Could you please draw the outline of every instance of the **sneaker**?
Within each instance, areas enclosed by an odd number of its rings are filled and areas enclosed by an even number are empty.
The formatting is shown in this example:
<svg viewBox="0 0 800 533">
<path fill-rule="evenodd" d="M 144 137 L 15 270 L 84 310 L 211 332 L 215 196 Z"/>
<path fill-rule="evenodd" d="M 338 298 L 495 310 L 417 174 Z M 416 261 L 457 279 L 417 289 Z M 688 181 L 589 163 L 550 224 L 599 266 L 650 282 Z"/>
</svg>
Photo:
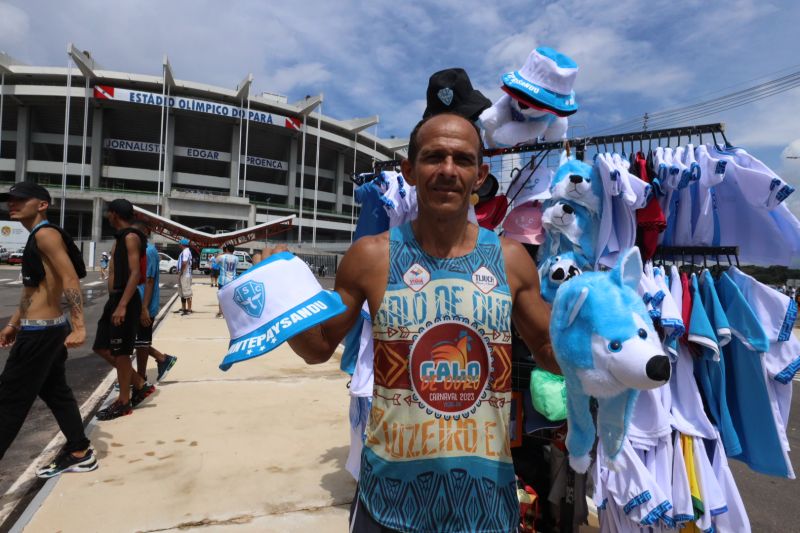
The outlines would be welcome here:
<svg viewBox="0 0 800 533">
<path fill-rule="evenodd" d="M 138 390 L 134 390 L 131 396 L 131 402 L 130 400 L 131 407 L 136 407 L 140 404 L 156 390 L 155 386 L 145 382 L 142 388 Z"/>
<path fill-rule="evenodd" d="M 114 391 L 119 391 L 120 388 L 119 383 L 118 381 L 114 383 L 113 386 Z M 130 387 L 132 388 L 133 386 L 131 383 Z"/>
<path fill-rule="evenodd" d="M 161 381 L 164 377 L 175 364 L 177 360 L 177 357 L 171 355 L 165 354 L 165 358 L 164 362 L 157 362 L 157 381 Z"/>
<path fill-rule="evenodd" d="M 96 416 L 98 420 L 105 421 L 115 419 L 132 413 L 131 403 L 129 402 L 125 404 L 115 401 L 107 407 L 98 411 Z"/>
<path fill-rule="evenodd" d="M 70 452 L 63 450 L 58 454 L 52 463 L 36 472 L 37 477 L 45 479 L 53 477 L 63 472 L 88 472 L 98 468 L 98 463 L 91 447 L 84 456 L 80 458 L 73 456 Z"/>
</svg>

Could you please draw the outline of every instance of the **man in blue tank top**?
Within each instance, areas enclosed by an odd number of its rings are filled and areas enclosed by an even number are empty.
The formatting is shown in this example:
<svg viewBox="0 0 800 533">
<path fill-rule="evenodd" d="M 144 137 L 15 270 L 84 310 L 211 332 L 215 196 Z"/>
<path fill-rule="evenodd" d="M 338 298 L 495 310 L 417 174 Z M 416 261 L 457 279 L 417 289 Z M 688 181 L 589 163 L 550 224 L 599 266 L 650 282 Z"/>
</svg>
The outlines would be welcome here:
<svg viewBox="0 0 800 533">
<path fill-rule="evenodd" d="M 427 118 L 413 129 L 402 171 L 407 182 L 417 188 L 419 215 L 415 221 L 375 236 L 362 237 L 347 251 L 337 272 L 335 287 L 348 311 L 289 340 L 292 349 L 309 364 L 326 362 L 355 322 L 365 301 L 369 304 L 375 343 L 375 394 L 362 458 L 361 479 L 351 510 L 350 532 L 431 531 L 446 533 L 477 531 L 486 533 L 515 531 L 519 521 L 513 470 L 508 443 L 510 381 L 510 323 L 511 319 L 543 369 L 560 374 L 549 339 L 549 309 L 540 297 L 537 268 L 522 245 L 471 224 L 467 219 L 470 195 L 482 185 L 490 169 L 483 161 L 479 132 L 469 120 L 447 112 Z"/>
</svg>

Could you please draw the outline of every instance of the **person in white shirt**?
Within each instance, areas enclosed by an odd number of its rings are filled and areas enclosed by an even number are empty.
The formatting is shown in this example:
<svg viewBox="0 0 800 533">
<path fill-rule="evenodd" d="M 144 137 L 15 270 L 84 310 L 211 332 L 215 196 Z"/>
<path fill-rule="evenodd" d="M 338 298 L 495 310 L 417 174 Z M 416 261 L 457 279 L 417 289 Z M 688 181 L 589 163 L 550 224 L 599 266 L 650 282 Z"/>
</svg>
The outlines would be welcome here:
<svg viewBox="0 0 800 533">
<path fill-rule="evenodd" d="M 235 279 L 237 274 L 237 269 L 239 258 L 233 254 L 234 250 L 234 246 L 228 243 L 224 248 L 225 253 L 217 257 L 217 264 L 219 265 L 218 290 L 220 290 Z M 221 305 L 218 310 L 217 317 L 218 318 L 223 316 Z"/>
<path fill-rule="evenodd" d="M 178 259 L 179 282 L 178 287 L 181 300 L 181 314 L 184 315 L 192 313 L 192 256 L 188 239 L 183 238 L 180 242 L 182 249 Z"/>
</svg>

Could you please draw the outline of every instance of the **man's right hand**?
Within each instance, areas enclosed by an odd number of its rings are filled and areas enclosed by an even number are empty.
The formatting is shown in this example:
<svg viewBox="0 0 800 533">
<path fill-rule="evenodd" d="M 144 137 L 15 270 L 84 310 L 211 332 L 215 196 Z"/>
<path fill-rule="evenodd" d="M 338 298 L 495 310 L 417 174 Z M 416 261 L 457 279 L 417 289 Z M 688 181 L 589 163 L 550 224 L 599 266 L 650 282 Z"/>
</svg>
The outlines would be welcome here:
<svg viewBox="0 0 800 533">
<path fill-rule="evenodd" d="M 11 346 L 15 342 L 17 331 L 17 329 L 11 326 L 7 326 L 0 331 L 0 347 L 5 348 Z"/>
<path fill-rule="evenodd" d="M 147 309 L 143 307 L 142 312 L 140 316 L 140 322 L 141 326 L 145 327 L 149 327 L 152 323 L 152 320 Z"/>
</svg>

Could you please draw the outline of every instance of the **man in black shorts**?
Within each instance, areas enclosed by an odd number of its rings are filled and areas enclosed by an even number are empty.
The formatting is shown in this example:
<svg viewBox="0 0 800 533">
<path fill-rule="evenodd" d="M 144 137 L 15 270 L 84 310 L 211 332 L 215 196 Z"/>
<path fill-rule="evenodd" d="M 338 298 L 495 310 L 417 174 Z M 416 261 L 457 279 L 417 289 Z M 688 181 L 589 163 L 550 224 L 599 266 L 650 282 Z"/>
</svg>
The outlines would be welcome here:
<svg viewBox="0 0 800 533">
<path fill-rule="evenodd" d="M 79 276 L 85 275 L 85 268 L 74 241 L 58 227 L 47 222 L 47 210 L 52 200 L 46 189 L 33 183 L 23 182 L 12 186 L 8 193 L 0 195 L 0 201 L 8 200 L 10 219 L 21 222 L 30 233 L 23 255 L 22 270 L 23 288 L 19 306 L 5 327 L 0 330 L 0 347 L 13 347 L 0 378 L 0 459 L 4 455 L 18 433 L 38 394 L 51 410 L 66 438 L 66 444 L 51 464 L 37 471 L 38 477 L 52 477 L 62 472 L 86 472 L 96 469 L 98 464 L 85 433 L 79 408 L 72 392 L 66 381 L 65 368 L 67 349 L 82 346 L 86 336 Z M 69 317 L 60 309 L 63 295 Z"/>
<path fill-rule="evenodd" d="M 155 387 L 146 383 L 144 379 L 133 371 L 131 360 L 141 314 L 141 301 L 137 287 L 139 281 L 145 277 L 146 255 L 146 238 L 140 231 L 132 227 L 134 216 L 133 205 L 126 199 L 117 199 L 108 204 L 106 218 L 116 231 L 109 270 L 109 298 L 98 324 L 93 350 L 116 368 L 119 387 L 118 399 L 97 413 L 98 420 L 110 420 L 132 413 L 132 407 L 154 392 Z"/>
</svg>

